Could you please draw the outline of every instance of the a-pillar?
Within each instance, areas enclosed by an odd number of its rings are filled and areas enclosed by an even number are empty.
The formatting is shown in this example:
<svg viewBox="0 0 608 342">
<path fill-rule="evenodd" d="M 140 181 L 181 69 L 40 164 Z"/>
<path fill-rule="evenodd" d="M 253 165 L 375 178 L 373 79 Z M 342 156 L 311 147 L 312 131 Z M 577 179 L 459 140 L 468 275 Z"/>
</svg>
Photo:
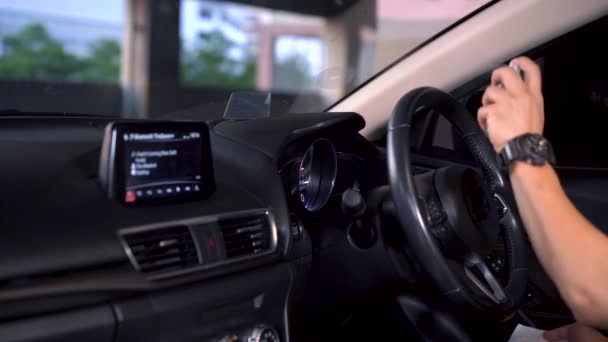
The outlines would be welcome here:
<svg viewBox="0 0 608 342">
<path fill-rule="evenodd" d="M 349 9 L 335 17 L 328 19 L 325 28 L 325 33 L 323 37 L 325 49 L 325 71 L 321 81 L 322 92 L 331 99 L 339 99 L 361 82 L 360 76 L 368 77 L 373 70 L 368 70 L 373 64 L 361 57 L 370 55 L 364 53 L 364 48 L 374 48 L 364 46 L 363 40 L 365 33 L 370 31 L 374 32 L 376 28 L 376 0 L 358 1 Z"/>
<path fill-rule="evenodd" d="M 179 102 L 179 58 L 180 48 L 179 25 L 180 1 L 172 0 L 125 0 L 126 14 L 122 47 L 121 84 L 123 91 L 123 114 L 128 117 L 144 118 L 158 116 L 176 110 Z"/>
</svg>

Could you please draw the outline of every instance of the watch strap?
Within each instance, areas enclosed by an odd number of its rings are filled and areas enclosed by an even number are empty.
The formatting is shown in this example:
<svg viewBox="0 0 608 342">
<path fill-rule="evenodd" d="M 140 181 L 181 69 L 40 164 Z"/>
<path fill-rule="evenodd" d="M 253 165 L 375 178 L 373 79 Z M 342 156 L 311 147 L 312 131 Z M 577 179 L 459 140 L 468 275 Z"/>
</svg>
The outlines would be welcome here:
<svg viewBox="0 0 608 342">
<path fill-rule="evenodd" d="M 498 160 L 500 168 L 508 168 L 513 162 L 518 161 L 524 162 L 536 166 L 542 166 L 548 163 L 555 166 L 555 158 L 552 146 L 549 141 L 539 134 L 524 134 L 517 137 L 508 142 L 498 156 L 499 156 Z"/>
</svg>

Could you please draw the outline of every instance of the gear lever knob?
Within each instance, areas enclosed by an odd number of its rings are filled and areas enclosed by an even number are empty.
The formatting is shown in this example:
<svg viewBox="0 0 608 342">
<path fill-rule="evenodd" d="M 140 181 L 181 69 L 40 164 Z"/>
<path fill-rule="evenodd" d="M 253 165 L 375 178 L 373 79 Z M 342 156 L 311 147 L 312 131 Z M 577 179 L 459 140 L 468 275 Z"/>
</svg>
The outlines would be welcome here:
<svg viewBox="0 0 608 342">
<path fill-rule="evenodd" d="M 343 192 L 342 197 L 341 207 L 343 212 L 345 216 L 355 219 L 359 219 L 364 215 L 367 209 L 367 205 L 363 197 L 360 192 L 353 189 L 348 189 Z"/>
</svg>

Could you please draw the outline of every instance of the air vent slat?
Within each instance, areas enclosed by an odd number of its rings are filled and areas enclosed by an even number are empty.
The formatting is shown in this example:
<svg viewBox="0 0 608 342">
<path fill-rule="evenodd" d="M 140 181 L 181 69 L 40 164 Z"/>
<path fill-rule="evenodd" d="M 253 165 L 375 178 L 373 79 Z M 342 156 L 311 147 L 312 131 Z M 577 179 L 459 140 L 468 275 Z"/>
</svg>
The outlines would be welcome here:
<svg viewBox="0 0 608 342">
<path fill-rule="evenodd" d="M 263 240 L 253 240 L 251 241 L 243 241 L 227 243 L 226 247 L 229 252 L 240 248 L 256 247 L 260 247 L 265 245 Z"/>
<path fill-rule="evenodd" d="M 188 226 L 173 226 L 122 234 L 124 242 L 128 245 L 136 265 L 143 273 L 153 274 L 190 268 L 199 264 L 198 253 Z"/>
<path fill-rule="evenodd" d="M 229 258 L 249 256 L 254 255 L 269 250 L 270 248 L 271 228 L 270 223 L 266 215 L 256 215 L 251 217 L 220 220 L 219 223 L 222 233 L 227 256 Z"/>
<path fill-rule="evenodd" d="M 261 231 L 265 228 L 263 224 L 259 224 L 257 225 L 251 226 L 247 226 L 234 229 L 233 230 L 225 229 L 225 236 L 237 235 L 247 233 Z"/>
<path fill-rule="evenodd" d="M 161 247 L 159 246 L 137 246 L 131 248 L 132 252 L 136 256 L 144 256 L 162 254 L 176 249 L 182 251 L 192 251 L 196 252 L 196 249 L 193 244 L 185 243 L 181 243 L 183 244 L 178 244 L 174 245 Z"/>
<path fill-rule="evenodd" d="M 239 235 L 229 239 L 225 238 L 225 244 L 230 244 L 243 242 L 259 240 L 264 238 L 264 232 L 257 232 L 259 233 L 249 234 Z"/>
<path fill-rule="evenodd" d="M 229 252 L 228 253 L 228 257 L 236 257 L 248 255 L 257 254 L 266 250 L 265 248 L 259 247 L 250 246 L 246 247 L 243 247 L 235 248 Z"/>
<path fill-rule="evenodd" d="M 182 260 L 196 259 L 196 255 L 189 253 L 182 253 L 176 252 L 178 253 L 173 253 L 162 256 L 153 257 L 141 258 L 138 261 L 139 264 L 151 263 L 160 262 L 167 259 L 179 258 Z"/>
<path fill-rule="evenodd" d="M 138 262 L 140 265 L 144 263 L 150 262 L 161 261 L 165 259 L 168 259 L 176 257 L 182 258 L 186 258 L 194 256 L 196 259 L 196 251 L 183 251 L 177 250 L 175 251 L 169 251 L 166 253 L 162 254 L 150 255 L 142 256 L 138 258 Z"/>
<path fill-rule="evenodd" d="M 131 245 L 137 245 L 144 244 L 152 242 L 156 242 L 160 240 L 173 240 L 182 241 L 192 239 L 189 232 L 182 233 L 164 234 L 158 234 L 158 232 L 151 232 L 151 234 L 143 236 L 129 236 L 124 239 Z"/>
</svg>

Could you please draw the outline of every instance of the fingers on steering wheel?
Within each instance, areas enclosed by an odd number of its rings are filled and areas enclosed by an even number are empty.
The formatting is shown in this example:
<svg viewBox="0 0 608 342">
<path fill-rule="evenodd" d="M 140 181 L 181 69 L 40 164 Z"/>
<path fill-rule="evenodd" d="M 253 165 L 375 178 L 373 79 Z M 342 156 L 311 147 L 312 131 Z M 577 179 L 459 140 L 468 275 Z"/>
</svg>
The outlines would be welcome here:
<svg viewBox="0 0 608 342">
<path fill-rule="evenodd" d="M 496 105 L 487 105 L 479 108 L 477 117 L 479 126 L 483 131 L 487 130 L 487 123 L 488 117 L 493 110 L 495 106 Z"/>
<path fill-rule="evenodd" d="M 482 98 L 482 105 L 485 106 L 504 101 L 504 100 L 508 99 L 509 95 L 505 89 L 503 88 L 498 87 L 494 86 L 489 86 L 484 93 L 483 97 Z"/>
<path fill-rule="evenodd" d="M 530 89 L 538 93 L 542 92 L 541 91 L 542 83 L 542 78 L 540 69 L 538 65 L 528 57 L 519 57 L 512 60 L 517 63 L 524 72 L 524 80 Z"/>
<path fill-rule="evenodd" d="M 507 91 L 507 92 L 515 94 L 525 91 L 526 85 L 519 75 L 511 68 L 507 66 L 503 66 L 493 71 L 491 79 L 491 85 L 498 87 L 501 83 Z"/>
</svg>

